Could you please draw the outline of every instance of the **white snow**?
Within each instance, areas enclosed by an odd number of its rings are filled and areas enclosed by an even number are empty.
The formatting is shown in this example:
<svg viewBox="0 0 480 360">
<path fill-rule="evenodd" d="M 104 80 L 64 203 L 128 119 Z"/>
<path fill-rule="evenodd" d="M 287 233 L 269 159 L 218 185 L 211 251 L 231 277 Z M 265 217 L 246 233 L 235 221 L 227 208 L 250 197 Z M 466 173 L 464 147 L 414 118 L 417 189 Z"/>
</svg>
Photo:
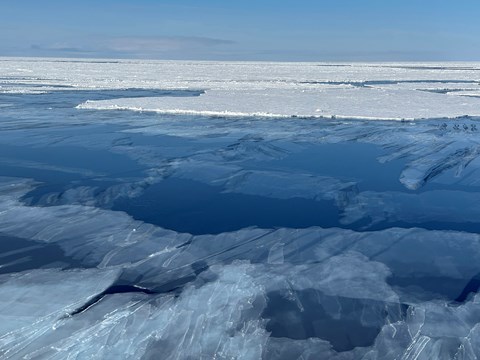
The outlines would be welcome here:
<svg viewBox="0 0 480 360">
<path fill-rule="evenodd" d="M 378 120 L 422 119 L 435 118 L 454 118 L 466 115 L 473 116 L 480 116 L 480 100 L 475 98 L 457 97 L 423 91 L 394 89 L 381 89 L 363 87 L 359 88 L 319 89 L 311 90 L 283 89 L 271 89 L 259 91 L 241 90 L 208 90 L 198 97 L 182 98 L 178 97 L 138 98 L 92 101 L 88 101 L 78 106 L 79 109 L 118 110 L 150 111 L 165 114 L 176 114 L 214 116 L 293 117 L 344 118 Z"/>
<path fill-rule="evenodd" d="M 339 117 L 371 119 L 398 119 L 453 118 L 464 115 L 479 116 L 480 99 L 474 97 L 446 95 L 474 95 L 478 92 L 480 63 L 349 63 L 276 63 L 230 62 L 162 61 L 137 61 L 133 60 L 103 61 L 84 60 L 0 58 L 0 85 L 9 85 L 0 88 L 1 92 L 26 93 L 63 90 L 112 89 L 141 88 L 146 89 L 185 89 L 204 90 L 206 94 L 193 98 L 140 98 L 85 102 L 78 108 L 101 109 L 121 109 L 151 111 L 167 114 L 196 114 L 210 116 L 273 116 Z M 447 89 L 446 94 L 423 91 Z"/>
</svg>

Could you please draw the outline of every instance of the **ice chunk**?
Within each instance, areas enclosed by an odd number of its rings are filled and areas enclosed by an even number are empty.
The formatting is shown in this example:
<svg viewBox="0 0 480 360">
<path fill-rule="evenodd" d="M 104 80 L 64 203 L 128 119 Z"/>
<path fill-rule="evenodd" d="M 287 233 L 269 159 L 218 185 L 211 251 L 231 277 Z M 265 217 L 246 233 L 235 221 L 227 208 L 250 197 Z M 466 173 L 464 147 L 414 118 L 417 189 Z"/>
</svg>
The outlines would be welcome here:
<svg viewBox="0 0 480 360">
<path fill-rule="evenodd" d="M 244 264 L 236 264 L 232 266 L 211 268 L 211 272 L 218 278 L 197 288 L 190 286 L 177 299 L 173 296 L 152 296 L 128 294 L 118 295 L 110 295 L 83 312 L 70 317 L 59 319 L 42 328 L 38 323 L 30 326 L 27 340 L 11 335 L 7 350 L 4 354 L 7 360 L 22 357 L 36 357 L 54 359 L 63 359 L 67 356 L 74 358 L 103 359 L 107 358 L 126 359 L 156 359 L 161 354 L 162 359 L 217 358 L 260 359 L 268 336 L 259 315 L 263 307 L 262 300 L 263 290 L 248 273 L 252 265 Z"/>
<path fill-rule="evenodd" d="M 449 143 L 445 141 L 430 149 L 425 152 L 427 156 L 414 160 L 402 174 L 399 180 L 408 188 L 414 190 L 419 188 L 430 179 L 435 177 L 445 171 L 457 167 L 456 174 L 457 178 L 465 167 L 473 160 L 479 156 L 480 152 L 480 147 L 477 141 L 468 142 L 457 138 L 457 142 Z"/>
<path fill-rule="evenodd" d="M 477 332 L 480 313 L 478 301 L 474 300 L 458 307 L 445 306 L 445 304 L 433 302 L 410 307 L 405 321 L 400 321 L 396 323 L 385 325 L 377 338 L 372 350 L 366 355 L 364 359 L 394 359 L 403 358 L 408 359 L 412 358 L 421 359 L 451 359 L 455 358 L 474 359 L 478 350 L 472 336 Z"/>
<path fill-rule="evenodd" d="M 279 243 L 274 244 L 271 248 L 270 248 L 268 256 L 268 263 L 271 264 L 281 264 L 284 262 L 284 258 L 283 249 L 284 243 Z"/>
<path fill-rule="evenodd" d="M 16 358 L 17 352 L 47 332 L 54 331 L 57 323 L 84 304 L 89 300 L 109 287 L 118 277 L 119 273 L 115 270 L 105 270 L 91 269 L 63 271 L 53 270 L 36 270 L 19 273 L 0 275 L 0 297 L 1 301 L 0 314 L 0 354 L 4 359 Z"/>
</svg>

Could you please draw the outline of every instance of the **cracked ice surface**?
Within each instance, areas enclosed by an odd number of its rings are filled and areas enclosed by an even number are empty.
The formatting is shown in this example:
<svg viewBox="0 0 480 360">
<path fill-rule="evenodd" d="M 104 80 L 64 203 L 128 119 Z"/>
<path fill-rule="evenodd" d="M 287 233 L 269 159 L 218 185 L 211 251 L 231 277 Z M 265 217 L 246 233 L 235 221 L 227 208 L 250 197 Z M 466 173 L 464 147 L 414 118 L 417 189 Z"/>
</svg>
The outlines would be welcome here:
<svg viewBox="0 0 480 360">
<path fill-rule="evenodd" d="M 156 359 L 160 353 L 165 359 L 474 359 L 480 356 L 479 245 L 478 225 L 479 145 L 477 125 L 479 64 L 283 64 L 122 61 L 117 62 L 2 58 L 0 62 L 0 164 L 9 177 L 0 178 L 0 294 L 0 357 L 35 359 Z M 202 200 L 203 191 L 213 195 L 207 200 L 219 211 L 208 213 L 210 203 L 200 208 L 213 220 L 206 230 L 188 232 L 163 222 L 168 207 L 200 217 L 197 209 L 177 207 L 184 191 L 189 205 Z M 225 233 L 214 226 L 235 206 L 248 200 L 253 221 Z M 36 262 L 28 257 L 36 249 L 63 251 L 64 258 Z M 266 202 L 269 213 L 276 214 L 276 206 L 287 211 L 286 219 L 258 226 Z M 119 201 L 136 202 L 158 217 L 147 223 L 131 206 L 118 206 Z M 297 212 L 307 217 L 306 210 L 314 209 L 312 224 L 284 225 Z M 426 118 L 410 122 L 364 121 L 361 116 L 375 119 Z M 103 111 L 98 109 L 146 109 L 154 112 Z M 28 264 L 26 271 L 14 272 L 17 264 Z M 172 115 L 183 112 L 221 117 Z M 334 223 L 323 221 L 333 212 Z"/>
<path fill-rule="evenodd" d="M 4 302 L 6 314 L 23 313 L 38 319 L 26 334 L 22 329 L 25 323 L 17 318 L 2 323 L 5 329 L 0 341 L 5 355 L 13 359 L 20 356 L 61 359 L 67 352 L 74 358 L 100 358 L 121 356 L 154 358 L 160 348 L 167 358 L 210 357 L 256 359 L 260 357 L 288 359 L 303 354 L 312 358 L 320 356 L 344 359 L 392 359 L 413 354 L 425 359 L 445 356 L 471 358 L 478 350 L 476 336 L 480 314 L 478 296 L 468 296 L 457 304 L 448 299 L 458 298 L 478 272 L 476 265 L 480 259 L 477 234 L 394 228 L 382 231 L 360 233 L 348 230 L 315 228 L 266 230 L 246 229 L 234 233 L 194 236 L 168 231 L 133 220 L 125 214 L 77 205 L 40 208 L 23 205 L 19 198 L 35 184 L 27 180 L 3 178 L 1 189 L 0 233 L 30 238 L 40 243 L 59 243 L 67 255 L 77 257 L 86 267 L 95 266 L 99 268 L 72 271 L 42 270 L 3 276 L 0 280 L 3 294 L 17 300 Z M 349 324 L 362 329 L 370 338 L 345 340 L 331 340 L 319 329 L 309 329 L 301 314 L 313 305 L 321 308 L 321 320 L 326 324 Z M 109 294 L 80 314 L 65 316 L 113 283 L 128 280 L 156 290 L 154 294 Z M 431 288 L 413 288 L 402 285 L 401 279 L 413 277 L 442 278 L 455 284 L 442 295 L 434 295 Z M 274 306 L 275 300 L 291 309 L 290 319 Z M 37 305 L 49 302 L 49 310 Z M 30 226 L 22 226 L 27 218 Z M 287 326 L 297 329 L 293 334 Z M 175 278 L 176 284 L 168 285 Z"/>
<path fill-rule="evenodd" d="M 168 295 L 150 297 L 127 294 L 106 297 L 91 309 L 71 317 L 62 317 L 53 313 L 30 326 L 29 331 L 18 329 L 0 337 L 0 349 L 5 359 L 27 358 L 32 357 L 54 359 L 113 359 L 124 358 L 133 359 L 158 358 L 160 352 L 164 359 L 221 357 L 219 358 L 234 358 L 259 359 L 268 337 L 258 317 L 259 306 L 252 304 L 261 289 L 246 272 L 248 265 L 239 265 L 232 269 L 228 267 L 215 269 L 218 279 L 197 289 L 189 287 L 177 298 Z M 38 310 L 38 303 L 50 301 L 55 294 L 47 292 L 50 283 L 60 282 L 55 288 L 60 300 L 49 304 L 53 311 L 69 310 L 67 297 L 59 295 L 65 291 L 79 303 L 82 299 L 77 298 L 82 289 L 75 291 L 68 288 L 95 283 L 96 277 L 88 279 L 92 274 L 91 269 L 76 273 L 87 280 L 82 283 L 68 273 L 43 273 L 39 271 L 24 275 L 25 283 L 15 282 L 0 285 L 3 292 L 7 290 L 14 299 L 21 302 L 21 306 L 8 303 L 10 311 L 31 313 L 30 307 Z M 34 288 L 31 296 L 24 294 L 32 291 L 27 281 L 41 281 L 37 288 L 44 291 L 36 294 Z"/>
<path fill-rule="evenodd" d="M 53 269 L 50 270 L 36 270 L 29 272 L 8 274 L 0 276 L 1 298 L 0 319 L 0 356 L 5 359 L 17 359 L 20 352 L 30 343 L 36 341 L 45 334 L 53 334 L 56 330 L 56 326 L 67 318 L 75 310 L 97 294 L 103 291 L 115 281 L 118 276 L 118 272 L 114 270 L 103 271 L 95 269 L 61 271 Z"/>
</svg>

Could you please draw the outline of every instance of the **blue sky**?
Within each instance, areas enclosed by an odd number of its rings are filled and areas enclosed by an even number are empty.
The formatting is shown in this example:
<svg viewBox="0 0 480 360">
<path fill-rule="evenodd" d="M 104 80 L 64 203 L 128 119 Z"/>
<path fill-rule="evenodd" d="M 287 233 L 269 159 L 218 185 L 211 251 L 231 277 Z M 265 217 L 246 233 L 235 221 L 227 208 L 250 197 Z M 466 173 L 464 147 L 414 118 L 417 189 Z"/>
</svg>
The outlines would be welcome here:
<svg viewBox="0 0 480 360">
<path fill-rule="evenodd" d="M 480 60 L 480 0 L 296 0 L 237 0 L 130 0 L 0 0 L 0 56 L 45 56 L 174 59 L 242 60 L 320 61 Z"/>
</svg>

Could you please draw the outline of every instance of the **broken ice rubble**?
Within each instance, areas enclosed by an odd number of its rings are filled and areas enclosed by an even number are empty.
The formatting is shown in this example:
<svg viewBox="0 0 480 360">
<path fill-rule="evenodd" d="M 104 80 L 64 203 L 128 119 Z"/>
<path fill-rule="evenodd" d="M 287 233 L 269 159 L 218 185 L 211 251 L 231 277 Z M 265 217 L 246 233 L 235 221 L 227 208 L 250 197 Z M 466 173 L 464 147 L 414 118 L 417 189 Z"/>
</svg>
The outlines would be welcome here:
<svg viewBox="0 0 480 360">
<path fill-rule="evenodd" d="M 480 259 L 477 234 L 417 229 L 394 229 L 360 233 L 349 230 L 316 228 L 267 230 L 245 229 L 234 233 L 194 236 L 165 230 L 133 220 L 125 214 L 78 205 L 42 207 L 31 207 L 22 204 L 19 198 L 34 185 L 28 181 L 9 178 L 2 181 L 2 204 L 9 204 L 0 211 L 0 232 L 33 239 L 40 243 L 56 242 L 68 255 L 77 258 L 87 267 L 96 266 L 95 270 L 35 270 L 20 274 L 4 275 L 0 280 L 3 295 L 17 300 L 5 302 L 4 316 L 14 313 L 28 313 L 29 332 L 25 333 L 22 318 L 2 321 L 4 330 L 0 343 L 5 358 L 32 357 L 60 359 L 68 353 L 74 358 L 101 358 L 127 355 L 131 358 L 154 358 L 160 348 L 167 359 L 209 357 L 254 359 L 296 356 L 326 356 L 342 359 L 394 359 L 400 357 L 434 358 L 444 354 L 469 358 L 479 349 L 475 342 L 480 309 L 477 297 L 465 292 L 478 270 L 475 265 Z M 152 293 L 109 293 L 80 312 L 74 312 L 114 283 L 127 281 L 151 289 Z M 429 281 L 440 278 L 450 286 L 436 289 L 428 286 Z M 323 330 L 326 324 L 341 331 L 335 339 Z M 311 319 L 317 319 L 319 328 L 309 326 Z M 341 333 L 350 327 L 357 329 L 355 333 Z M 49 303 L 50 309 L 34 304 Z M 305 311 L 313 312 L 306 322 Z M 410 285 L 414 278 L 425 280 Z M 23 226 L 27 218 L 30 226 Z"/>
</svg>

